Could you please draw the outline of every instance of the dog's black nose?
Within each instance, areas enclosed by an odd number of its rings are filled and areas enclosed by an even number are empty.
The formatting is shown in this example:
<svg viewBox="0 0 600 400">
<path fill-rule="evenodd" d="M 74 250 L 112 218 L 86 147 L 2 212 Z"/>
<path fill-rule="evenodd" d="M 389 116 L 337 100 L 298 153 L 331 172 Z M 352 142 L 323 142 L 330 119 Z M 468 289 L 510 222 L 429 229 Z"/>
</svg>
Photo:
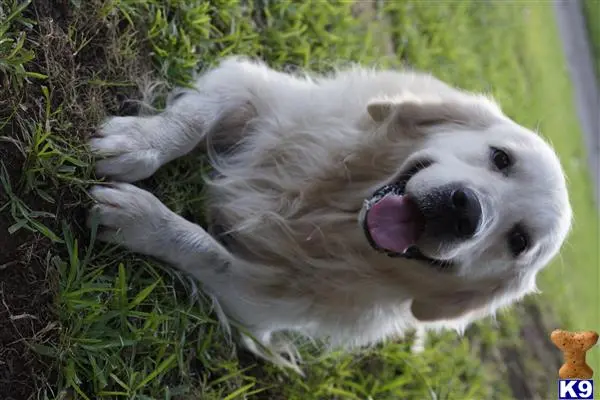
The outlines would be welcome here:
<svg viewBox="0 0 600 400">
<path fill-rule="evenodd" d="M 455 229 L 457 236 L 465 238 L 472 237 L 475 233 L 479 225 L 481 219 L 482 213 L 481 205 L 475 192 L 471 189 L 462 187 L 452 191 L 450 195 L 454 213 L 455 224 Z"/>
<path fill-rule="evenodd" d="M 476 232 L 481 222 L 482 216 L 482 207 L 479 199 L 475 191 L 462 185 L 454 184 L 441 187 L 425 196 L 422 209 L 424 215 L 426 220 L 426 232 L 431 236 L 446 240 L 459 239 L 467 239 L 473 236 Z"/>
</svg>

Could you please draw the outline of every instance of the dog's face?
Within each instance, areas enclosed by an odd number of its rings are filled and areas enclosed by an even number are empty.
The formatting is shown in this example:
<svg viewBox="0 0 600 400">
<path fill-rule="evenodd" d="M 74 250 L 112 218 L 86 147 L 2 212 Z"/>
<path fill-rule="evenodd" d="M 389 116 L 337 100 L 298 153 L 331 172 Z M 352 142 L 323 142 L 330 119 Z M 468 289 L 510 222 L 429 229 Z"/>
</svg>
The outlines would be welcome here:
<svg viewBox="0 0 600 400">
<path fill-rule="evenodd" d="M 559 161 L 553 150 L 536 134 L 518 125 L 503 115 L 494 104 L 483 98 L 475 97 L 454 102 L 425 104 L 384 102 L 371 103 L 368 113 L 390 133 L 404 135 L 415 144 L 395 175 L 370 197 L 366 199 L 358 219 L 365 232 L 365 238 L 374 249 L 395 256 L 421 260 L 424 268 L 435 268 L 442 274 L 451 274 L 469 280 L 535 273 L 557 253 L 569 230 L 571 214 L 564 175 Z"/>
</svg>

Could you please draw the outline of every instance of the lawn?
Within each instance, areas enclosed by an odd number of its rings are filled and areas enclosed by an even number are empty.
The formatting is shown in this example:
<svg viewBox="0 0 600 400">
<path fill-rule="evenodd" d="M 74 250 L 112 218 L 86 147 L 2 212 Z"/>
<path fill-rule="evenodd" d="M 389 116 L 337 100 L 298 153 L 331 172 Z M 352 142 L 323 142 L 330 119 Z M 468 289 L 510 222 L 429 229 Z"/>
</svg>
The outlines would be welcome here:
<svg viewBox="0 0 600 400">
<path fill-rule="evenodd" d="M 5 0 L 0 5 L 0 320 L 0 370 L 0 392 L 6 398 L 92 399 L 109 398 L 164 399 L 462 399 L 548 398 L 555 387 L 560 355 L 547 338 L 552 328 L 600 329 L 598 254 L 598 217 L 589 182 L 584 151 L 550 2 L 406 1 L 353 4 L 347 1 L 141 0 Z M 160 108 L 169 87 L 188 83 L 196 69 L 203 69 L 229 53 L 259 56 L 279 68 L 300 67 L 322 72 L 348 62 L 395 67 L 407 65 L 434 72 L 439 77 L 466 89 L 493 92 L 508 114 L 526 126 L 539 129 L 556 146 L 568 175 L 576 221 L 572 235 L 561 256 L 540 276 L 541 295 L 472 327 L 463 338 L 449 332 L 431 336 L 424 354 L 410 354 L 410 337 L 350 355 L 324 355 L 306 347 L 305 379 L 263 363 L 238 348 L 221 331 L 209 306 L 188 279 L 153 260 L 94 242 L 94 232 L 85 228 L 85 210 L 91 204 L 85 190 L 94 183 L 93 162 L 83 143 L 105 115 L 127 115 L 148 111 L 148 103 Z M 202 154 L 192 154 L 161 169 L 154 177 L 142 183 L 176 212 L 194 221 L 202 222 Z M 596 348 L 590 358 L 596 371 L 600 371 L 600 356 Z"/>
<path fill-rule="evenodd" d="M 542 274 L 542 288 L 546 293 L 545 298 L 554 303 L 565 324 L 575 330 L 592 330 L 600 331 L 600 283 L 599 220 L 591 183 L 588 174 L 586 160 L 586 150 L 578 135 L 580 131 L 576 117 L 569 102 L 565 102 L 566 98 L 571 99 L 572 90 L 564 64 L 564 59 L 561 54 L 551 48 L 558 40 L 557 31 L 553 29 L 544 33 L 545 18 L 541 18 L 544 12 L 550 18 L 550 6 L 531 20 L 531 33 L 527 36 L 531 57 L 546 62 L 531 64 L 532 72 L 537 78 L 536 85 L 531 88 L 536 98 L 540 99 L 533 112 L 541 119 L 540 125 L 560 154 L 566 171 L 568 175 L 571 199 L 575 212 L 575 218 L 573 231 L 561 254 L 552 267 Z M 595 371 L 600 371 L 600 350 L 596 348 L 587 356 Z M 578 139 L 574 140 L 576 134 Z"/>
</svg>

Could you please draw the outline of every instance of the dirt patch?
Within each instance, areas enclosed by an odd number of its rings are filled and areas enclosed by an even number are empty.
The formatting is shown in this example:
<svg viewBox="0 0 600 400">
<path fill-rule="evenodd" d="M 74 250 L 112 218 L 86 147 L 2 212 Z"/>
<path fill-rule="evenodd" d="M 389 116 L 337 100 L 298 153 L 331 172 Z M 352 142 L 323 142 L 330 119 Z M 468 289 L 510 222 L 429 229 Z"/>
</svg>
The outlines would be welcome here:
<svg viewBox="0 0 600 400">
<path fill-rule="evenodd" d="M 16 222 L 11 213 L 11 206 L 7 205 L 0 213 L 0 390 L 2 400 L 21 400 L 37 398 L 41 388 L 53 386 L 52 360 L 34 351 L 33 346 L 57 342 L 57 325 L 53 311 L 53 280 L 49 278 L 44 259 L 50 247 L 50 241 L 41 235 L 23 228 L 11 234 L 9 230 Z M 56 206 L 23 190 L 23 169 L 26 161 L 23 152 L 24 138 L 23 123 L 27 121 L 16 113 L 0 132 L 0 136 L 16 142 L 0 141 L 0 157 L 13 193 L 18 197 L 18 201 L 35 211 L 55 212 Z M 6 106 L 0 116 L 3 120 L 14 110 L 21 110 L 35 119 L 42 105 L 40 101 L 41 85 L 28 84 L 19 92 L 4 91 L 0 96 L 0 103 Z M 9 203 L 12 197 L 0 185 L 0 207 Z M 39 32 L 36 28 L 25 31 L 31 43 L 37 43 Z M 44 73 L 43 69 L 28 64 L 28 69 Z M 57 225 L 55 221 L 44 219 L 43 224 Z M 59 9 L 55 8 L 53 12 L 59 17 Z"/>
<path fill-rule="evenodd" d="M 37 256 L 45 246 L 39 238 L 23 229 L 11 235 L 7 231 L 14 222 L 7 213 L 3 211 L 0 215 L 0 322 L 0 386 L 0 392 L 5 400 L 18 400 L 31 398 L 40 386 L 48 382 L 48 364 L 27 344 L 32 343 L 41 343 L 51 339 L 53 329 L 51 311 L 52 294 L 46 276 L 46 269 Z M 19 177 L 22 161 L 15 155 L 16 150 L 12 144 L 0 143 L 0 156 L 11 178 Z M 9 200 L 3 190 L 0 193 L 0 204 L 4 204 Z"/>
<path fill-rule="evenodd" d="M 87 0 L 79 9 L 71 0 L 35 0 L 25 11 L 24 16 L 36 22 L 34 27 L 25 29 L 27 39 L 25 46 L 35 52 L 35 59 L 26 66 L 27 70 L 47 75 L 48 79 L 28 82 L 18 93 L 8 90 L 0 90 L 0 122 L 11 116 L 11 121 L 0 128 L 0 135 L 18 142 L 0 141 L 0 158 L 6 169 L 14 191 L 22 202 L 34 211 L 43 211 L 53 214 L 55 218 L 41 218 L 41 222 L 60 236 L 62 221 L 66 221 L 78 237 L 85 237 L 84 220 L 88 200 L 83 185 L 73 181 L 85 181 L 92 172 L 59 159 L 25 160 L 22 149 L 31 146 L 31 133 L 36 123 L 51 131 L 52 145 L 91 166 L 89 155 L 81 148 L 86 136 L 90 134 L 105 115 L 131 113 L 131 103 L 124 103 L 123 99 L 139 98 L 139 90 L 151 68 L 151 62 L 137 54 L 133 56 L 120 50 L 136 37 L 133 28 L 119 23 L 117 16 L 101 16 L 97 14 L 105 2 L 101 0 Z M 51 371 L 57 367 L 56 360 L 46 358 L 33 350 L 31 345 L 58 343 L 59 324 L 53 306 L 56 279 L 53 271 L 47 271 L 45 259 L 48 253 L 59 254 L 65 250 L 61 247 L 53 247 L 46 237 L 23 228 L 10 235 L 8 229 L 16 223 L 7 207 L 0 211 L 0 398 L 4 400 L 37 398 L 42 385 L 55 390 L 56 380 Z M 66 167 L 77 170 L 76 180 L 62 180 L 58 177 Z M 24 169 L 40 171 L 29 176 L 36 183 L 24 185 Z M 0 208 L 10 199 L 0 185 Z M 40 189 L 52 198 L 51 202 L 44 200 L 31 187 Z M 50 118 L 46 117 L 47 102 L 52 113 Z M 48 98 L 42 90 L 42 85 L 48 87 Z"/>
</svg>

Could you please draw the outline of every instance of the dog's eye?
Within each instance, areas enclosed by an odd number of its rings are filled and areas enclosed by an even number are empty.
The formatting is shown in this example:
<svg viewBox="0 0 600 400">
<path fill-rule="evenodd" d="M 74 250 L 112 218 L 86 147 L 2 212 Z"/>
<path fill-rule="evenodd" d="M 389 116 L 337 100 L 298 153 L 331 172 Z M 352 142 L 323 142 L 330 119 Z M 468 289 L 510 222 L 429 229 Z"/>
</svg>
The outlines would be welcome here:
<svg viewBox="0 0 600 400">
<path fill-rule="evenodd" d="M 518 256 L 526 250 L 528 246 L 528 237 L 520 226 L 515 226 L 509 233 L 508 238 L 508 242 L 509 248 L 514 257 Z"/>
<path fill-rule="evenodd" d="M 510 158 L 508 154 L 504 151 L 496 148 L 491 148 L 491 159 L 494 165 L 499 171 L 503 171 L 509 167 L 512 163 Z"/>
</svg>

